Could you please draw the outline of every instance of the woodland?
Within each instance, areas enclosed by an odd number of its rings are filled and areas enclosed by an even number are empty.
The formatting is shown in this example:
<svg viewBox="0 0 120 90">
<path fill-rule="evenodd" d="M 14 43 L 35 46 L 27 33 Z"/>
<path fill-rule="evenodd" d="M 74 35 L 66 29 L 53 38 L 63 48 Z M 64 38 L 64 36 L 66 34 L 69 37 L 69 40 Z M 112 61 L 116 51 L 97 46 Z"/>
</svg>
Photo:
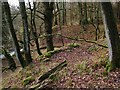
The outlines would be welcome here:
<svg viewBox="0 0 120 90">
<path fill-rule="evenodd" d="M 19 6 L 10 5 L 7 0 L 4 2 L 0 2 L 2 14 L 2 45 L 0 45 L 0 59 L 2 62 L 1 73 L 2 71 L 2 81 L 0 87 L 3 90 L 16 90 L 20 89 L 25 90 L 34 89 L 32 90 L 47 89 L 67 89 L 65 88 L 74 89 L 87 89 L 85 88 L 94 89 L 108 89 L 113 90 L 120 89 L 120 1 L 116 2 L 42 2 L 32 1 L 34 2 L 28 0 L 28 4 L 23 0 L 19 0 Z"/>
</svg>

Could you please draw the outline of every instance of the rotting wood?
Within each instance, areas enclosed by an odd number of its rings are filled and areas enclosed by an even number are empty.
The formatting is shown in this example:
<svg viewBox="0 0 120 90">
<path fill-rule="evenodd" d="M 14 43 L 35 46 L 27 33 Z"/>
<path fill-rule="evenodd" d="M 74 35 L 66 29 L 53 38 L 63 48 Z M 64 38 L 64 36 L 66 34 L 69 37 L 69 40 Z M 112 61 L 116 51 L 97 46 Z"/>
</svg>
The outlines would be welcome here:
<svg viewBox="0 0 120 90">
<path fill-rule="evenodd" d="M 64 61 L 49 71 L 47 72 L 43 75 L 38 78 L 38 81 L 36 85 L 31 86 L 29 90 L 33 90 L 33 89 L 37 90 L 41 85 L 41 84 L 45 79 L 49 78 L 49 76 L 57 71 L 60 71 L 63 67 L 67 66 L 67 64 L 66 60 Z"/>
<path fill-rule="evenodd" d="M 67 64 L 66 60 L 64 61 L 57 66 L 52 69 L 51 70 L 47 72 L 43 75 L 38 78 L 38 83 L 42 82 L 43 81 L 48 78 L 50 78 L 48 77 L 56 71 L 57 71 L 61 70 L 63 67 L 67 66 Z"/>
</svg>

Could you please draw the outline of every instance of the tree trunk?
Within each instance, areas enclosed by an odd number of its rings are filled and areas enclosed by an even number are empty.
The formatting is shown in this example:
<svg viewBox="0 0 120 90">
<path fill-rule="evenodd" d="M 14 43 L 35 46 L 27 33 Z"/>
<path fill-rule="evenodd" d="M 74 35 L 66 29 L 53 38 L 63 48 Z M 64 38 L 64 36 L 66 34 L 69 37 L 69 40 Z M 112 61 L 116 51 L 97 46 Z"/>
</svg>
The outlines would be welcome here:
<svg viewBox="0 0 120 90">
<path fill-rule="evenodd" d="M 111 63 L 111 69 L 116 69 L 114 68 L 120 67 L 120 42 L 119 35 L 117 29 L 117 27 L 113 11 L 112 6 L 110 2 L 101 2 L 101 4 L 103 12 L 103 19 L 105 27 L 105 31 L 107 40 L 108 40 L 109 54 L 109 59 Z"/>
<path fill-rule="evenodd" d="M 19 0 L 20 10 L 22 18 L 23 25 L 24 33 L 23 31 L 24 45 L 25 59 L 27 60 L 27 64 L 31 63 L 32 61 L 30 50 L 29 42 L 30 42 L 29 34 L 28 27 L 27 16 L 25 7 L 25 3 L 24 0 L 22 0 L 22 3 L 21 0 Z"/>
<path fill-rule="evenodd" d="M 42 54 L 40 50 L 38 37 L 37 39 L 38 35 L 37 37 L 37 30 L 35 20 L 36 10 L 36 6 L 35 2 L 33 2 L 34 6 L 34 11 L 33 16 L 34 14 L 33 19 L 33 24 L 35 32 L 35 37 L 36 37 L 35 41 L 36 43 L 37 51 L 39 55 L 43 55 Z"/>
<path fill-rule="evenodd" d="M 96 42 L 99 38 L 99 35 L 98 34 L 100 33 L 99 24 L 99 13 L 100 7 L 100 3 L 96 3 L 95 8 L 95 18 L 93 23 L 92 23 L 94 26 L 95 28 L 95 36 L 96 36 L 95 38 Z M 96 24 L 95 26 L 94 24 L 94 22 Z"/>
<path fill-rule="evenodd" d="M 25 63 L 23 58 L 20 52 L 20 50 L 17 38 L 15 32 L 13 24 L 11 17 L 11 14 L 8 2 L 4 2 L 3 5 L 4 3 L 4 8 L 6 15 L 7 20 L 10 30 L 11 35 L 13 40 L 16 52 L 16 56 L 20 62 L 22 67 L 24 68 L 25 67 Z"/>
<path fill-rule="evenodd" d="M 83 29 L 85 31 L 86 31 L 85 26 L 85 21 L 86 23 L 85 18 L 87 16 L 84 16 L 85 12 L 85 9 L 83 13 L 83 4 L 85 3 L 79 2 L 78 3 L 79 7 L 80 19 L 79 23 Z"/>
<path fill-rule="evenodd" d="M 52 33 L 52 29 L 53 15 L 53 4 L 55 3 L 51 2 L 52 3 L 47 2 L 43 2 L 44 8 L 45 8 L 44 13 L 44 17 L 45 21 L 44 19 L 45 25 L 45 32 L 47 36 L 46 37 L 47 51 L 51 51 L 54 50 L 53 41 Z"/>
<path fill-rule="evenodd" d="M 87 15 L 88 17 L 87 12 L 87 4 L 88 3 L 84 2 L 84 21 L 83 22 L 85 25 L 89 23 L 88 22 Z"/>
<path fill-rule="evenodd" d="M 90 14 L 89 12 L 90 16 L 90 21 L 89 22 L 93 23 L 93 7 L 94 3 L 93 5 L 94 2 L 91 2 L 90 9 Z"/>
<path fill-rule="evenodd" d="M 41 82 L 48 78 L 48 77 L 56 71 L 58 71 L 62 69 L 63 67 L 67 66 L 67 62 L 65 61 L 64 61 L 49 71 L 45 73 L 45 74 L 38 78 L 38 82 Z"/>
<path fill-rule="evenodd" d="M 42 53 L 40 51 L 39 42 L 38 41 L 37 34 L 37 30 L 35 20 L 36 9 L 36 5 L 34 1 L 33 3 L 34 7 L 33 10 L 32 10 L 30 2 L 29 1 L 29 5 L 31 14 L 31 21 L 30 19 L 31 25 L 31 29 L 33 36 L 37 49 L 37 53 L 40 55 L 42 55 Z"/>
<path fill-rule="evenodd" d="M 98 33 L 100 33 L 99 24 L 99 15 L 100 7 L 100 3 L 97 3 L 97 7 L 96 14 L 96 24 Z"/>
<path fill-rule="evenodd" d="M 79 15 L 80 19 L 79 24 L 80 26 L 82 21 L 83 16 L 82 3 L 83 2 L 78 2 L 79 10 Z"/>
<path fill-rule="evenodd" d="M 62 4 L 62 7 L 63 11 L 62 12 L 63 16 L 62 14 L 63 20 L 63 24 L 61 25 L 65 25 L 66 23 L 66 3 L 64 1 Z"/>
<path fill-rule="evenodd" d="M 59 27 L 61 35 L 62 35 L 62 26 L 61 15 L 61 11 L 60 11 L 58 3 L 56 3 L 57 7 L 57 9 L 60 13 L 59 14 Z M 61 38 L 62 46 L 64 46 L 64 41 L 62 36 Z"/>
<path fill-rule="evenodd" d="M 70 1 L 70 25 L 73 25 L 73 16 L 72 7 L 72 3 Z"/>
<path fill-rule="evenodd" d="M 117 15 L 118 21 L 120 24 L 120 1 L 118 2 L 117 3 Z"/>
<path fill-rule="evenodd" d="M 3 48 L 3 51 L 2 52 L 7 59 L 9 64 L 9 68 L 13 71 L 17 68 L 14 60 L 10 54 Z"/>
</svg>

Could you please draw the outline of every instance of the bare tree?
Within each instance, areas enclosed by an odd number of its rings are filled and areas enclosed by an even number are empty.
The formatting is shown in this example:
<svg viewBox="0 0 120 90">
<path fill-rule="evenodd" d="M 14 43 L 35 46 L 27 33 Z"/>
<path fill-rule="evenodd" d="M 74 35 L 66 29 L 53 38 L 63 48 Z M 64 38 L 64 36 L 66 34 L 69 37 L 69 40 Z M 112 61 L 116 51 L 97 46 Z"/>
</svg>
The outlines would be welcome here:
<svg viewBox="0 0 120 90">
<path fill-rule="evenodd" d="M 36 11 L 36 4 L 37 3 L 33 2 L 33 10 L 31 7 L 31 3 L 29 1 L 30 12 L 31 16 L 30 14 L 31 19 L 30 17 L 31 26 L 29 27 L 31 27 L 31 31 L 33 35 L 34 40 L 37 48 L 37 52 L 39 55 L 43 55 L 42 54 L 40 51 L 39 42 L 38 41 L 37 30 L 35 21 Z"/>
</svg>

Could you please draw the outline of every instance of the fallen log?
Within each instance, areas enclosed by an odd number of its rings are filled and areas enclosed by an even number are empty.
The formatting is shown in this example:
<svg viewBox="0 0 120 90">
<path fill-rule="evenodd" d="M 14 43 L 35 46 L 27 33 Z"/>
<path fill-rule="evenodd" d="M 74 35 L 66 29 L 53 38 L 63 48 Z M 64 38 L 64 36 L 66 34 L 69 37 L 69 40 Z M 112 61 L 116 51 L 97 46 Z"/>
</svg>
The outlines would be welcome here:
<svg viewBox="0 0 120 90">
<path fill-rule="evenodd" d="M 73 38 L 63 35 L 62 35 L 58 33 L 59 34 L 52 34 L 42 35 L 36 38 L 42 38 L 48 36 L 56 36 L 57 35 L 71 40 L 79 41 L 83 41 L 88 43 L 92 43 L 104 48 L 108 48 L 109 47 L 98 43 L 96 42 L 98 41 L 85 40 L 87 39 L 81 38 Z"/>
<path fill-rule="evenodd" d="M 56 71 L 57 71 L 61 70 L 63 67 L 67 66 L 67 64 L 66 59 L 64 62 L 60 63 L 60 64 L 49 71 L 45 73 L 45 74 L 38 78 L 38 83 L 42 82 L 43 81 L 48 78 L 50 78 L 48 77 Z"/>
<path fill-rule="evenodd" d="M 63 37 L 69 39 L 77 41 L 84 41 L 88 43 L 92 43 L 104 48 L 108 48 L 109 47 L 98 43 L 96 42 L 98 41 L 85 40 L 87 39 L 82 38 L 78 39 L 80 38 L 74 38 L 68 37 L 60 34 L 56 34 Z"/>
<path fill-rule="evenodd" d="M 41 84 L 45 79 L 50 78 L 48 77 L 57 71 L 60 71 L 63 67 L 67 66 L 67 64 L 66 60 L 64 61 L 57 66 L 52 69 L 51 70 L 47 72 L 43 75 L 38 78 L 38 81 L 36 85 L 31 86 L 29 90 L 34 90 L 32 89 L 38 90 L 43 87 L 47 85 L 45 84 L 43 85 Z"/>
</svg>

